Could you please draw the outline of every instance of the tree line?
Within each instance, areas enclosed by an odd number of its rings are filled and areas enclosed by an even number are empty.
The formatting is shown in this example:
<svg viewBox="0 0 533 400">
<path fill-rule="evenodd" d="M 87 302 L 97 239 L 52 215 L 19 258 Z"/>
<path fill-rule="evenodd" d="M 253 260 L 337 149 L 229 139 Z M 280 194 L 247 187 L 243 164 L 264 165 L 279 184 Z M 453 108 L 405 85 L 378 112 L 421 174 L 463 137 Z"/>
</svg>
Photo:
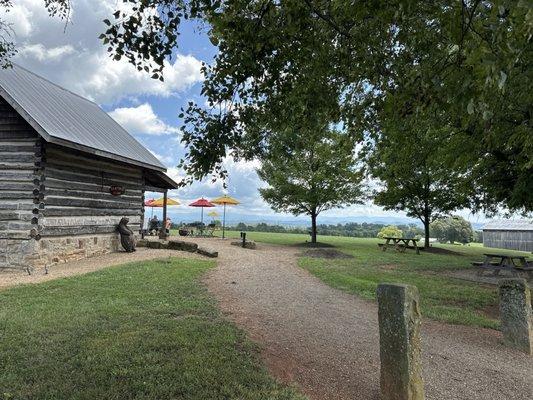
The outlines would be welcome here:
<svg viewBox="0 0 533 400">
<path fill-rule="evenodd" d="M 352 237 L 373 238 L 378 237 L 378 233 L 388 225 L 373 223 L 350 223 L 342 224 L 317 224 L 317 234 L 325 236 L 339 236 Z M 312 227 L 294 227 L 275 224 L 260 223 L 256 224 L 246 224 L 241 222 L 229 228 L 237 231 L 248 231 L 263 232 L 284 233 L 310 234 Z M 415 224 L 401 224 L 396 227 L 401 230 L 406 237 L 413 237 L 423 235 L 423 230 Z"/>
<path fill-rule="evenodd" d="M 422 238 L 424 235 L 424 229 L 415 224 L 408 224 L 390 225 L 375 223 L 340 223 L 336 224 L 317 224 L 317 234 L 324 236 L 335 236 L 365 238 L 401 237 L 408 238 Z M 442 243 L 459 243 L 482 242 L 482 232 L 474 230 L 469 222 L 462 217 L 452 216 L 453 217 L 442 218 L 437 220 L 431 224 L 430 235 Z M 311 234 L 311 227 L 298 227 L 264 223 L 252 224 L 240 223 L 228 227 L 229 230 L 251 232 L 289 233 L 294 234 Z"/>
</svg>

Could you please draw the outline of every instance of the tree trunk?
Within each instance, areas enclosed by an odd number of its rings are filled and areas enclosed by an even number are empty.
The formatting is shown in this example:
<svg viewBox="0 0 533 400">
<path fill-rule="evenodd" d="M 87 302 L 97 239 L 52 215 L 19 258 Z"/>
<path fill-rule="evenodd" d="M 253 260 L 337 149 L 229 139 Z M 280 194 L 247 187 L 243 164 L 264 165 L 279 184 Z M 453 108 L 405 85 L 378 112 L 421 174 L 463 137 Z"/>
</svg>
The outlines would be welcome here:
<svg viewBox="0 0 533 400">
<path fill-rule="evenodd" d="M 429 239 L 430 235 L 429 218 L 426 218 L 424 221 L 424 234 L 425 232 L 424 246 L 426 249 L 429 248 Z"/>
<path fill-rule="evenodd" d="M 312 211 L 311 216 L 312 221 L 311 234 L 311 243 L 317 243 L 317 226 L 316 221 L 317 215 L 316 211 Z"/>
<path fill-rule="evenodd" d="M 424 210 L 423 220 L 424 228 L 424 232 L 425 236 L 424 245 L 425 248 L 429 248 L 430 243 L 429 242 L 430 232 L 430 228 L 431 212 L 430 212 L 428 203 L 426 202 Z"/>
</svg>

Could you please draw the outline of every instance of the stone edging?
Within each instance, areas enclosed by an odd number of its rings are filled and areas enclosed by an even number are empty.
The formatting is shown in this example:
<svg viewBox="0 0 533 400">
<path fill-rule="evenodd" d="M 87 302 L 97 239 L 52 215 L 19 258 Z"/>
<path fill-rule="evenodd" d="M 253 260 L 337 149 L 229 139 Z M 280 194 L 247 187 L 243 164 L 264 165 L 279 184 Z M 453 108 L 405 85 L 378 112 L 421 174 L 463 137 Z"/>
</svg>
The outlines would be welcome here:
<svg viewBox="0 0 533 400">
<path fill-rule="evenodd" d="M 165 249 L 172 250 L 185 251 L 193 253 L 197 253 L 204 256 L 212 258 L 218 257 L 218 252 L 204 247 L 198 246 L 198 244 L 194 243 L 177 240 L 163 241 L 158 241 L 142 239 L 137 242 L 137 247 L 145 247 L 153 249 Z"/>
</svg>

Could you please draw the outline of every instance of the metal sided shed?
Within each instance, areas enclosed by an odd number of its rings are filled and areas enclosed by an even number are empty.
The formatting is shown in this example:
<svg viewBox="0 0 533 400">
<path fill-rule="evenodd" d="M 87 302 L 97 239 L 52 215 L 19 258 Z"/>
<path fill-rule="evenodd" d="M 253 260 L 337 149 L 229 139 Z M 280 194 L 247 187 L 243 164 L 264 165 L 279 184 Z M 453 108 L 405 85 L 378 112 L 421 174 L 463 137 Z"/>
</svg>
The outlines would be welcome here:
<svg viewBox="0 0 533 400">
<path fill-rule="evenodd" d="M 131 230 L 139 231 L 144 217 L 144 191 L 157 191 L 166 194 L 167 190 L 177 188 L 178 184 L 167 176 L 165 166 L 96 104 L 69 91 L 15 64 L 12 69 L 0 70 L 0 267 L 34 268 L 118 250 L 119 242 L 116 227 L 122 217 L 129 217 Z"/>
<path fill-rule="evenodd" d="M 485 247 L 508 249 L 530 252 L 533 252 L 533 220 L 501 220 L 487 223 L 483 228 L 483 243 Z"/>
</svg>

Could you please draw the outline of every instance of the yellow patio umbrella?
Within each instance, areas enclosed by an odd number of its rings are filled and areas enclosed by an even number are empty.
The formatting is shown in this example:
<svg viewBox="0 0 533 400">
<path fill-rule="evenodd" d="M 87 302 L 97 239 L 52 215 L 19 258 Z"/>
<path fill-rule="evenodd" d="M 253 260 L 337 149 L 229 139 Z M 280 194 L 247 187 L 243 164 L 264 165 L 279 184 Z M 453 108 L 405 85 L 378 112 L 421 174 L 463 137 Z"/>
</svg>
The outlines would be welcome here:
<svg viewBox="0 0 533 400">
<path fill-rule="evenodd" d="M 164 197 L 163 197 L 156 200 L 153 199 L 145 201 L 145 205 L 146 207 L 150 207 L 152 208 L 152 212 L 151 214 L 153 218 L 153 209 L 156 208 L 162 208 L 164 205 Z M 181 203 L 177 200 L 171 199 L 172 198 L 167 198 L 167 206 L 181 205 L 179 204 Z"/>
<path fill-rule="evenodd" d="M 210 216 L 214 218 L 219 216 L 219 213 L 216 211 L 212 211 L 208 213 L 208 216 Z"/>
<path fill-rule="evenodd" d="M 225 238 L 225 226 L 226 206 L 229 205 L 237 205 L 241 203 L 237 200 L 227 195 L 225 195 L 211 201 L 211 203 L 219 205 L 223 205 L 223 233 L 222 238 Z"/>
<path fill-rule="evenodd" d="M 164 205 L 164 197 L 153 201 L 149 204 L 149 206 L 154 207 L 163 207 Z M 181 203 L 177 200 L 169 198 L 167 200 L 167 206 L 169 206 L 180 205 Z"/>
</svg>

